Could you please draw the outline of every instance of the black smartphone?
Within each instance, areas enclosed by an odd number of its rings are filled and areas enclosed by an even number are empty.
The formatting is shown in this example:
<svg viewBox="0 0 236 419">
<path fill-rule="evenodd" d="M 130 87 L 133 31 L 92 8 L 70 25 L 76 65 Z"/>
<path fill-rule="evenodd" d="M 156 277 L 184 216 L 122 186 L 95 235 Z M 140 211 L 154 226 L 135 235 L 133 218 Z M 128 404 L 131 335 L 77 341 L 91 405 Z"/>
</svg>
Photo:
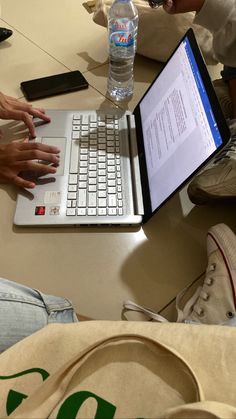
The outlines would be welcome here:
<svg viewBox="0 0 236 419">
<path fill-rule="evenodd" d="M 88 88 L 88 83 L 80 71 L 73 71 L 46 77 L 21 82 L 21 88 L 27 100 L 31 101 L 34 100 L 47 97 Z"/>
</svg>

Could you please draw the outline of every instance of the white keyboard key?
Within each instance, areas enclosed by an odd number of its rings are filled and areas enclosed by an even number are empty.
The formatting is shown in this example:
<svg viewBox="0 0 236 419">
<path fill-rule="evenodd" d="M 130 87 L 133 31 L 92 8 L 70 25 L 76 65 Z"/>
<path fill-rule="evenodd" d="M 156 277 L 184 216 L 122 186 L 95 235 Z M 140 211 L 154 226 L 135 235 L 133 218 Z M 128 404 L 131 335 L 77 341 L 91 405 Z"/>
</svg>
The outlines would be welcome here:
<svg viewBox="0 0 236 419">
<path fill-rule="evenodd" d="M 88 171 L 87 167 L 80 167 L 79 172 L 81 174 L 87 174 L 87 169 Z"/>
<path fill-rule="evenodd" d="M 71 144 L 71 148 L 70 165 L 70 173 L 74 173 L 74 174 L 78 173 L 78 169 L 79 153 L 79 143 L 76 141 L 72 141 Z"/>
<path fill-rule="evenodd" d="M 87 182 L 81 181 L 79 181 L 79 189 L 83 189 L 87 187 Z"/>
<path fill-rule="evenodd" d="M 80 120 L 81 118 L 81 114 L 74 114 L 73 116 L 73 120 Z"/>
<path fill-rule="evenodd" d="M 88 187 L 88 191 L 91 192 L 96 192 L 97 190 L 97 185 L 89 185 Z"/>
<path fill-rule="evenodd" d="M 83 153 L 80 157 L 80 161 L 87 161 L 88 159 L 88 158 L 87 154 L 84 155 Z"/>
<path fill-rule="evenodd" d="M 68 192 L 67 196 L 68 200 L 76 200 L 76 196 L 77 196 L 76 192 Z"/>
<path fill-rule="evenodd" d="M 106 183 L 106 176 L 99 176 L 98 179 L 98 183 Z"/>
<path fill-rule="evenodd" d="M 73 131 L 80 131 L 80 126 L 78 125 L 73 125 Z"/>
<path fill-rule="evenodd" d="M 87 194 L 86 189 L 82 189 L 78 191 L 78 207 L 86 207 L 86 196 Z"/>
<path fill-rule="evenodd" d="M 89 115 L 88 114 L 84 114 L 83 116 L 82 114 L 82 119 L 81 120 L 82 124 L 88 124 L 89 120 Z"/>
<path fill-rule="evenodd" d="M 115 207 L 117 206 L 117 202 L 116 195 L 114 194 L 112 195 L 108 195 L 108 207 Z"/>
<path fill-rule="evenodd" d="M 123 209 L 122 208 L 118 208 L 118 215 L 123 215 Z"/>
<path fill-rule="evenodd" d="M 72 131 L 72 139 L 74 140 L 75 139 L 79 139 L 80 137 L 80 132 L 78 131 Z"/>
<path fill-rule="evenodd" d="M 97 167 L 96 164 L 90 164 L 89 165 L 89 170 L 92 171 L 96 171 Z M 90 163 L 91 163 L 91 159 L 90 158 Z"/>
<path fill-rule="evenodd" d="M 78 180 L 78 176 L 75 174 L 70 174 L 69 177 L 69 184 L 73 185 L 77 184 Z"/>
<path fill-rule="evenodd" d="M 117 215 L 117 209 L 115 208 L 108 208 L 108 215 Z"/>
<path fill-rule="evenodd" d="M 89 176 L 89 185 L 96 185 L 97 183 L 97 182 L 96 178 L 90 178 Z"/>
<path fill-rule="evenodd" d="M 107 215 L 107 209 L 105 208 L 98 208 L 98 215 L 102 215 L 100 216 L 104 215 Z"/>
<path fill-rule="evenodd" d="M 106 207 L 107 205 L 106 199 L 104 198 L 99 198 L 98 201 L 98 207 Z"/>
<path fill-rule="evenodd" d="M 96 158 L 97 156 L 97 152 L 95 151 L 90 151 L 89 154 L 90 158 Z"/>
<path fill-rule="evenodd" d="M 76 209 L 74 208 L 67 208 L 66 213 L 67 216 L 75 216 L 76 214 Z"/>
<path fill-rule="evenodd" d="M 106 164 L 104 163 L 100 163 L 99 161 L 98 165 L 98 169 L 106 169 Z"/>
<path fill-rule="evenodd" d="M 88 210 L 88 215 L 92 215 L 92 216 L 96 215 L 97 211 L 96 212 L 96 208 L 88 208 L 87 212 Z"/>
<path fill-rule="evenodd" d="M 68 187 L 68 191 L 71 192 L 76 192 L 77 190 L 77 185 L 69 185 Z"/>
<path fill-rule="evenodd" d="M 97 205 L 97 194 L 93 192 L 89 192 L 88 195 L 88 207 L 96 207 Z"/>
<path fill-rule="evenodd" d="M 67 200 L 67 208 L 71 208 L 72 206 L 72 201 L 71 200 Z"/>
<path fill-rule="evenodd" d="M 72 200 L 71 202 L 71 206 L 72 208 L 76 208 L 76 200 Z"/>
<path fill-rule="evenodd" d="M 106 190 L 106 184 L 104 183 L 99 183 L 98 185 L 98 189 L 101 190 Z"/>
<path fill-rule="evenodd" d="M 85 216 L 86 214 L 86 208 L 78 208 L 77 211 L 77 215 L 80 216 Z"/>
<path fill-rule="evenodd" d="M 89 178 L 97 178 L 97 172 L 96 171 L 93 171 L 89 172 Z"/>
<path fill-rule="evenodd" d="M 110 166 L 115 166 L 115 160 L 110 159 L 107 161 L 107 165 Z"/>
<path fill-rule="evenodd" d="M 103 191 L 104 190 L 99 190 L 98 193 L 98 197 L 101 198 L 106 198 L 107 194 L 105 190 Z"/>
<path fill-rule="evenodd" d="M 94 115 L 94 114 L 90 116 L 90 121 L 92 122 L 96 122 L 97 120 L 97 115 Z"/>
</svg>

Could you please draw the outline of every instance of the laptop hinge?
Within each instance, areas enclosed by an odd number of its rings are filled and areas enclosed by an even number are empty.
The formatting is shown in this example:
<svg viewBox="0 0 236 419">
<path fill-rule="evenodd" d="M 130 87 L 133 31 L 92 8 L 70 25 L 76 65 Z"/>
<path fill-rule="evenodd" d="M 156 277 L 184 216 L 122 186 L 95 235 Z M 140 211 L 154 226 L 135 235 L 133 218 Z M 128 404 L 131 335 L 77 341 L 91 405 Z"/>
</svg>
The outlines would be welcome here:
<svg viewBox="0 0 236 419">
<path fill-rule="evenodd" d="M 129 136 L 130 153 L 131 159 L 130 158 L 131 163 L 132 181 L 133 192 L 134 196 L 134 200 L 135 212 L 140 215 L 144 215 L 144 210 L 142 194 L 141 178 L 140 171 L 138 151 L 137 145 L 136 128 L 135 123 L 135 119 L 134 115 L 127 115 L 127 120 Z"/>
</svg>

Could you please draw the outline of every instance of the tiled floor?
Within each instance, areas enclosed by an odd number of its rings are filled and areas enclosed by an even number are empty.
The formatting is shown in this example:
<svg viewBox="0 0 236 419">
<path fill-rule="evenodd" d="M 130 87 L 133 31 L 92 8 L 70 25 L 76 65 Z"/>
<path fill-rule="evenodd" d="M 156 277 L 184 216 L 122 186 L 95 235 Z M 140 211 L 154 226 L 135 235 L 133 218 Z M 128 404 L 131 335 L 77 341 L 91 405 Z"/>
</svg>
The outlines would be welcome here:
<svg viewBox="0 0 236 419">
<path fill-rule="evenodd" d="M 185 191 L 177 195 L 166 205 L 145 225 L 137 229 L 127 228 L 39 228 L 15 228 L 12 223 L 15 205 L 16 191 L 13 187 L 6 186 L 0 188 L 1 209 L 0 216 L 0 275 L 52 294 L 64 295 L 72 300 L 77 310 L 86 315 L 99 319 L 120 319 L 122 302 L 126 298 L 159 310 L 168 305 L 182 288 L 197 279 L 205 269 L 206 260 L 205 239 L 207 229 L 215 223 L 224 221 L 234 228 L 236 224 L 234 214 L 234 207 L 230 206 L 196 208 L 189 204 Z M 0 90 L 7 94 L 21 98 L 20 81 L 76 69 L 83 72 L 90 85 L 88 90 L 42 100 L 35 103 L 46 108 L 59 108 L 102 109 L 116 106 L 106 97 L 107 55 L 106 30 L 93 23 L 91 15 L 87 13 L 80 0 L 43 0 L 1 0 L 2 10 L 0 25 L 12 28 L 14 32 L 13 36 L 0 45 Z M 131 101 L 125 105 L 132 110 L 161 67 L 157 62 L 138 56 L 135 63 L 135 93 Z M 5 135 L 10 139 L 12 132 L 12 122 L 2 123 Z M 215 78 L 219 73 L 219 68 L 211 67 L 210 72 Z"/>
</svg>

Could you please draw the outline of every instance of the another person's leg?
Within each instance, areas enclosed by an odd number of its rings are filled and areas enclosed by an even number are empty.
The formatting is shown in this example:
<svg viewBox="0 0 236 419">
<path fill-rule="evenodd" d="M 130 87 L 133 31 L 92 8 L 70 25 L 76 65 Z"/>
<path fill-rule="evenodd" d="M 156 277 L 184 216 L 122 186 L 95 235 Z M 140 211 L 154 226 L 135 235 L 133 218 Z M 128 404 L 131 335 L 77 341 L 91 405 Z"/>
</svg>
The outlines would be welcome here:
<svg viewBox="0 0 236 419">
<path fill-rule="evenodd" d="M 67 323 L 78 322 L 78 320 L 85 320 L 88 318 L 77 316 L 70 301 L 64 298 L 44 294 L 39 291 L 5 279 L 0 278 L 0 352 L 2 352 L 17 342 L 40 329 L 50 323 Z"/>
<path fill-rule="evenodd" d="M 221 74 L 223 79 L 228 86 L 229 94 L 232 102 L 233 118 L 236 118 L 236 68 L 227 66 L 224 66 L 224 68 Z"/>
</svg>

